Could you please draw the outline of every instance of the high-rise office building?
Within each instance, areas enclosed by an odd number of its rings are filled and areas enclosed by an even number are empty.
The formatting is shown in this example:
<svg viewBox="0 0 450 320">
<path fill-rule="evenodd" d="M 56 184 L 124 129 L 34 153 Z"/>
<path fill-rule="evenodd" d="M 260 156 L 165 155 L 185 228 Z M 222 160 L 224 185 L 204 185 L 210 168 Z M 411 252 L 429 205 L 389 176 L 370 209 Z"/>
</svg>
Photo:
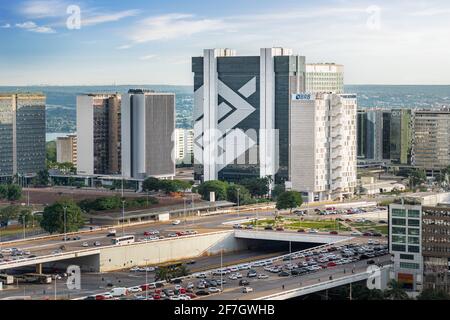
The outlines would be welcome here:
<svg viewBox="0 0 450 320">
<path fill-rule="evenodd" d="M 357 95 L 345 94 L 312 94 L 306 93 L 294 95 L 290 113 L 290 168 L 289 172 L 291 188 L 308 194 L 309 201 L 335 199 L 353 195 L 356 185 L 357 150 L 356 145 Z"/>
<path fill-rule="evenodd" d="M 390 109 L 368 108 L 358 109 L 358 127 L 357 132 L 358 158 L 362 160 L 405 165 L 411 164 L 412 140 L 412 131 L 411 110 L 407 109 Z"/>
<path fill-rule="evenodd" d="M 121 97 L 117 94 L 86 94 L 77 97 L 77 173 L 80 175 L 100 175 L 119 174 L 121 171 L 121 142 L 120 132 L 121 122 Z"/>
<path fill-rule="evenodd" d="M 202 57 L 195 57 L 191 60 L 194 77 L 195 104 L 194 109 L 194 137 L 195 179 L 205 181 L 217 179 L 235 181 L 249 177 L 274 177 L 277 182 L 289 180 L 289 118 L 291 99 L 291 94 L 305 91 L 305 60 L 303 56 L 293 55 L 291 50 L 283 48 L 262 48 L 259 56 L 237 56 L 235 51 L 228 49 L 206 49 Z"/>
<path fill-rule="evenodd" d="M 415 110 L 413 120 L 414 125 L 413 144 L 412 159 L 413 157 L 413 165 L 430 170 L 439 170 L 448 167 L 450 164 L 450 109 L 445 109 L 439 110 L 434 109 L 430 110 Z"/>
<path fill-rule="evenodd" d="M 335 93 L 337 94 L 344 93 L 344 66 L 339 64 L 331 63 L 318 63 L 314 64 L 306 64 L 306 92 L 311 93 Z"/>
<path fill-rule="evenodd" d="M 131 90 L 126 95 L 122 96 L 122 175 L 125 177 L 130 177 L 138 179 L 145 179 L 146 177 L 171 178 L 175 177 L 175 146 L 174 142 L 175 120 L 175 95 L 171 93 L 161 93 L 137 89 Z"/>
<path fill-rule="evenodd" d="M 36 93 L 29 93 L 25 94 L 0 94 L 0 177 L 11 177 L 17 174 L 21 176 L 31 176 L 46 168 L 46 149 L 45 145 L 46 121 L 45 107 L 46 103 L 46 99 L 45 95 Z"/>
<path fill-rule="evenodd" d="M 177 128 L 175 131 L 175 150 L 176 160 L 177 164 L 193 164 L 193 151 L 194 133 L 194 129 L 185 129 Z"/>
<path fill-rule="evenodd" d="M 69 135 L 65 137 L 58 137 L 56 141 L 56 154 L 58 163 L 72 163 L 75 167 L 77 164 L 77 135 Z"/>
</svg>

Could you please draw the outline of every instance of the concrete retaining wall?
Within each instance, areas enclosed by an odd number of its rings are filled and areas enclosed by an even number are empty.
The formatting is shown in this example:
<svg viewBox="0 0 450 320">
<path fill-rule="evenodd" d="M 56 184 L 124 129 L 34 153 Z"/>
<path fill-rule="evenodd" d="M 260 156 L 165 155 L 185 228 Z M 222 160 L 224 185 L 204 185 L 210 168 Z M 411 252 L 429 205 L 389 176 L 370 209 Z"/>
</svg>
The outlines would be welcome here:
<svg viewBox="0 0 450 320">
<path fill-rule="evenodd" d="M 242 250 L 246 248 L 245 240 L 235 239 L 233 231 L 221 231 L 193 236 L 142 243 L 137 243 L 132 245 L 108 247 L 101 250 L 100 259 L 100 271 L 104 272 L 130 268 L 137 265 L 140 266 L 165 263 L 166 262 L 190 259 L 204 255 L 213 255 L 218 253 L 222 250 L 225 252 L 230 252 Z"/>
</svg>

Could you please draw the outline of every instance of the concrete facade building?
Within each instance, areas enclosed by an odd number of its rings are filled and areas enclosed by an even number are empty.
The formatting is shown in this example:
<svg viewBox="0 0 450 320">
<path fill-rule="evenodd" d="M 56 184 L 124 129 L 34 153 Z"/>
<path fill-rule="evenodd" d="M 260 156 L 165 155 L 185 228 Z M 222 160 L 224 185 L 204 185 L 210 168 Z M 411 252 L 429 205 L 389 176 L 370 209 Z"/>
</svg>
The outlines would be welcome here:
<svg viewBox="0 0 450 320">
<path fill-rule="evenodd" d="M 46 99 L 45 95 L 37 93 L 27 93 L 25 94 L 0 94 L 0 177 L 11 177 L 17 174 L 21 176 L 33 176 L 38 172 L 46 168 L 46 149 L 45 145 L 46 121 L 45 107 L 46 103 Z"/>
<path fill-rule="evenodd" d="M 305 57 L 293 55 L 291 49 L 279 48 L 262 48 L 259 56 L 237 56 L 235 50 L 225 49 L 206 49 L 202 57 L 193 57 L 192 62 L 192 70 L 194 74 L 194 90 L 195 96 L 194 117 L 195 121 L 194 132 L 195 180 L 206 181 L 218 179 L 232 181 L 238 181 L 243 178 L 272 176 L 276 182 L 288 181 L 289 177 L 289 119 L 291 94 L 305 91 Z"/>
<path fill-rule="evenodd" d="M 121 171 L 121 139 L 120 135 L 121 117 L 121 97 L 117 94 L 88 94 L 77 96 L 77 174 L 87 176 L 98 175 L 119 174 Z"/>
<path fill-rule="evenodd" d="M 357 185 L 356 169 L 357 165 L 356 144 L 356 136 L 357 102 L 356 95 L 342 94 L 308 94 L 293 95 L 290 119 L 290 156 L 289 179 L 292 189 L 303 192 L 308 195 L 309 201 L 334 199 L 352 195 Z"/>
<path fill-rule="evenodd" d="M 306 92 L 311 93 L 334 93 L 339 94 L 344 93 L 344 66 L 339 64 L 331 63 L 318 63 L 314 64 L 306 64 Z"/>
<path fill-rule="evenodd" d="M 450 165 L 450 109 L 435 110 L 416 110 L 413 117 L 414 129 L 413 139 L 412 160 L 414 166 L 430 170 L 439 170 L 445 168 Z"/>
<path fill-rule="evenodd" d="M 57 163 L 72 163 L 75 167 L 77 164 L 77 135 L 69 135 L 65 137 L 58 137 L 56 141 L 56 147 Z"/>
<path fill-rule="evenodd" d="M 177 128 L 175 131 L 175 146 L 176 164 L 193 164 L 193 153 L 194 133 L 194 129 L 184 129 Z"/>
<path fill-rule="evenodd" d="M 174 141 L 175 121 L 175 95 L 171 93 L 160 93 L 143 90 L 130 90 L 127 94 L 122 97 L 122 117 L 121 121 L 122 131 L 122 175 L 127 178 L 145 179 L 146 177 L 171 178 L 175 177 L 175 145 Z"/>
</svg>

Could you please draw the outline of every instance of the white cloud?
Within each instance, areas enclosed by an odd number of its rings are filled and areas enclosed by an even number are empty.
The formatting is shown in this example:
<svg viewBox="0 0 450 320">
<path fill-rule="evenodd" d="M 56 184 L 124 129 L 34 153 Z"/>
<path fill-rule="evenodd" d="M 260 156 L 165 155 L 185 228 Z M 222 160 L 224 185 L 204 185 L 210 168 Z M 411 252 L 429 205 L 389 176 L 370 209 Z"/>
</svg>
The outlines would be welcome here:
<svg viewBox="0 0 450 320">
<path fill-rule="evenodd" d="M 102 14 L 91 16 L 87 18 L 83 18 L 83 15 L 81 22 L 82 22 L 82 26 L 89 26 L 96 25 L 109 22 L 113 22 L 121 20 L 125 18 L 136 16 L 141 12 L 138 10 L 125 10 L 127 11 L 122 11 L 114 13 Z"/>
<path fill-rule="evenodd" d="M 29 18 L 39 19 L 42 18 L 55 17 L 62 16 L 66 14 L 67 7 L 70 6 L 68 2 L 57 0 L 34 0 L 32 1 L 27 1 L 21 5 L 20 10 L 23 14 Z"/>
<path fill-rule="evenodd" d="M 47 33 L 45 34 L 55 33 L 56 31 L 50 27 L 46 26 L 39 26 L 35 23 L 32 21 L 28 21 L 23 23 L 18 23 L 15 25 L 17 28 L 24 29 L 31 32 L 40 33 Z"/>
<path fill-rule="evenodd" d="M 143 43 L 158 40 L 166 40 L 189 36 L 200 33 L 226 29 L 227 25 L 222 20 L 216 19 L 199 19 L 192 15 L 184 14 L 175 14 L 170 14 L 152 17 L 139 22 L 138 26 L 131 31 L 130 39 L 136 43 Z"/>
<path fill-rule="evenodd" d="M 8 22 L 7 24 L 0 26 L 0 28 L 5 29 L 11 28 L 11 26 Z"/>
<path fill-rule="evenodd" d="M 153 59 L 153 58 L 157 57 L 157 55 L 151 54 L 152 55 L 148 55 L 140 57 L 140 60 L 144 61 Z"/>
</svg>

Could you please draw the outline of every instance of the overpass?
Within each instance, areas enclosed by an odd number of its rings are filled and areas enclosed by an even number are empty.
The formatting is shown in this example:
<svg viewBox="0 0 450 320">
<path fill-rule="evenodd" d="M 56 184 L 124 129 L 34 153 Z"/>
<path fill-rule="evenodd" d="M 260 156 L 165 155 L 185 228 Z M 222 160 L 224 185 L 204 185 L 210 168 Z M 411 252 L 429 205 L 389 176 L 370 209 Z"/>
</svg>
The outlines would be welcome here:
<svg viewBox="0 0 450 320">
<path fill-rule="evenodd" d="M 377 270 L 374 268 L 359 273 L 353 274 L 339 278 L 301 287 L 294 289 L 272 294 L 263 297 L 252 299 L 255 300 L 285 300 L 294 298 L 306 295 L 317 292 L 323 291 L 337 287 L 361 281 L 366 281 L 372 277 L 379 277 L 379 283 L 380 289 L 386 289 L 389 277 L 389 272 L 391 268 L 391 265 L 386 265 Z M 377 281 L 374 278 L 373 282 Z"/>
<path fill-rule="evenodd" d="M 328 244 L 345 241 L 353 239 L 353 237 L 347 236 L 337 235 L 333 235 L 326 233 L 318 233 L 312 234 L 308 233 L 304 233 L 273 231 L 237 230 L 235 232 L 235 237 L 239 239 L 264 240 L 279 241 L 290 242 L 313 243 Z"/>
</svg>

